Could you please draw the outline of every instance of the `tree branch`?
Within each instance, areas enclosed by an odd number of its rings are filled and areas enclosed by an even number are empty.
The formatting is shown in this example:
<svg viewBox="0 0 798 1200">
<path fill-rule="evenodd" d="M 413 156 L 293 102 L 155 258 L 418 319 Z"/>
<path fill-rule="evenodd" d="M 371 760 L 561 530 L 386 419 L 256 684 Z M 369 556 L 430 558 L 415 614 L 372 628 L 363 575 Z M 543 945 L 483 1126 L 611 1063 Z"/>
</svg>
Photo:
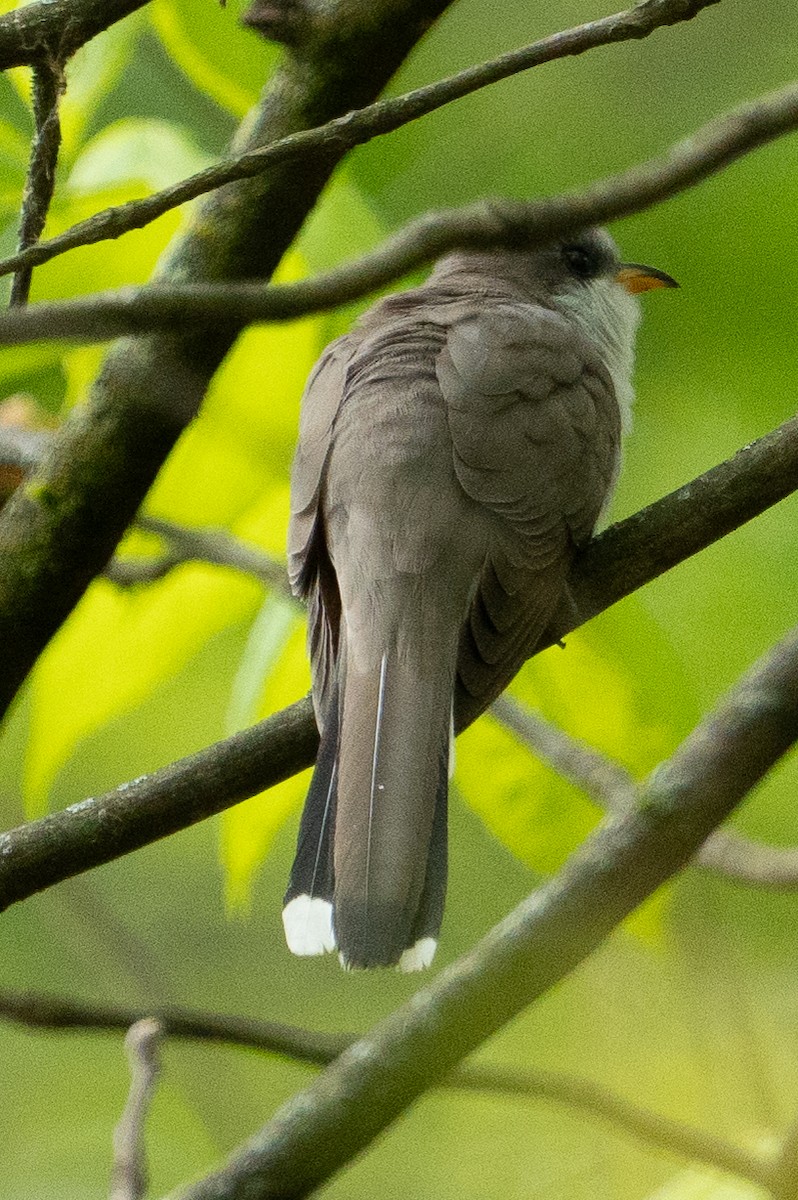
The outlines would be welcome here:
<svg viewBox="0 0 798 1200">
<path fill-rule="evenodd" d="M 533 1068 L 516 1069 L 485 1063 L 464 1063 L 440 1084 L 452 1090 L 495 1093 L 527 1100 L 545 1099 L 571 1107 L 591 1118 L 607 1121 L 616 1129 L 669 1153 L 700 1161 L 743 1177 L 761 1181 L 772 1167 L 771 1158 L 739 1148 L 723 1140 L 644 1109 L 585 1078 Z M 164 1037 L 216 1042 L 273 1053 L 304 1064 L 326 1066 L 357 1040 L 352 1034 L 325 1034 L 296 1027 L 239 1017 L 172 1008 L 154 1013 Z M 125 1007 L 89 1004 L 47 995 L 0 991 L 0 1016 L 32 1029 L 100 1031 L 121 1031 L 144 1017 L 144 1011 Z"/>
<path fill-rule="evenodd" d="M 143 776 L 99 797 L 89 799 L 0 835 L 0 911 L 35 892 L 188 827 L 292 775 L 312 762 L 319 744 L 310 699 L 305 699 L 247 730 L 148 776 Z"/>
<path fill-rule="evenodd" d="M 0 344 L 19 344 L 42 339 L 70 338 L 89 342 L 164 328 L 186 330 L 209 320 L 224 320 L 238 327 L 254 321 L 281 321 L 323 311 L 369 294 L 455 247 L 488 248 L 503 245 L 536 246 L 585 226 L 605 223 L 641 211 L 685 191 L 750 152 L 798 128 L 798 84 L 794 84 L 713 120 L 684 141 L 674 144 L 666 154 L 599 181 L 583 190 L 528 203 L 496 199 L 416 218 L 370 254 L 316 278 L 273 287 L 249 284 L 148 286 L 111 291 L 64 302 L 43 303 L 23 312 L 0 314 Z M 0 262 L 0 275 L 44 251 L 54 240 Z"/>
<path fill-rule="evenodd" d="M 23 197 L 18 246 L 23 250 L 37 243 L 45 224 L 54 189 L 57 163 L 61 140 L 59 109 L 60 98 L 66 85 L 62 61 L 54 58 L 39 62 L 33 68 L 33 103 L 36 133 L 32 144 L 30 160 Z M 33 267 L 26 266 L 17 270 L 12 284 L 10 302 L 12 306 L 24 306 L 28 301 Z"/>
<path fill-rule="evenodd" d="M 491 714 L 534 753 L 570 782 L 585 792 L 595 803 L 609 811 L 620 811 L 637 801 L 640 787 L 630 772 L 619 763 L 520 705 L 506 693 L 491 705 Z M 695 857 L 695 864 L 733 881 L 776 890 L 795 890 L 798 886 L 798 848 L 769 846 L 750 839 L 732 830 L 718 829 L 707 840 Z"/>
<path fill-rule="evenodd" d="M 637 794 L 637 784 L 630 772 L 619 763 L 561 729 L 505 694 L 492 703 L 490 710 L 495 719 L 537 756 L 546 762 L 559 774 L 586 793 L 595 803 L 609 811 L 620 811 L 634 802 Z"/>
<path fill-rule="evenodd" d="M 0 261 L 0 276 L 24 265 L 36 265 L 76 247 L 119 237 L 125 232 L 145 226 L 167 211 L 231 182 L 252 177 L 297 157 L 340 155 L 379 136 L 383 136 L 446 105 L 491 84 L 555 59 L 581 54 L 602 45 L 649 36 L 656 29 L 694 18 L 700 11 L 720 0 L 644 0 L 630 9 L 553 35 L 530 45 L 398 97 L 386 99 L 325 123 L 224 161 L 145 198 L 104 210 L 47 242 Z M 434 250 L 416 261 L 425 261 L 440 251 Z"/>
<path fill-rule="evenodd" d="M 191 562 L 200 562 L 232 568 L 252 576 L 293 603 L 298 603 L 291 591 L 287 576 L 285 565 L 263 552 L 220 529 L 192 528 L 149 516 L 138 516 L 136 526 L 143 531 L 153 533 L 164 539 L 168 547 L 164 555 L 155 559 L 113 559 L 106 569 L 105 576 L 121 586 L 150 582 L 161 578 L 176 566 Z"/>
<path fill-rule="evenodd" d="M 312 764 L 319 744 L 310 703 L 307 698 L 245 732 L 115 790 L 0 835 L 0 910 L 38 891 L 171 834 L 263 790 Z M 687 485 L 599 535 L 575 563 L 569 583 L 577 604 L 572 623 L 574 628 L 682 560 L 694 554 L 798 487 L 798 417 L 793 419 Z M 479 705 L 461 703 L 456 715 L 459 730 L 479 716 Z"/>
<path fill-rule="evenodd" d="M 709 834 L 792 745 L 798 733 L 798 631 L 794 631 L 748 673 L 723 702 L 651 776 L 636 807 L 607 819 L 571 858 L 560 874 L 526 899 L 470 952 L 343 1054 L 308 1088 L 296 1096 L 218 1170 L 175 1194 L 182 1200 L 242 1200 L 255 1194 L 261 1199 L 305 1196 L 336 1173 L 426 1091 L 446 1077 L 463 1058 L 564 977 L 597 948 L 619 922 L 686 863 Z"/>
<path fill-rule="evenodd" d="M 54 59 L 64 62 L 79 48 L 111 25 L 144 5 L 147 0 L 39 0 L 0 16 L 0 70 L 27 65 L 32 66 L 40 62 Z"/>
</svg>

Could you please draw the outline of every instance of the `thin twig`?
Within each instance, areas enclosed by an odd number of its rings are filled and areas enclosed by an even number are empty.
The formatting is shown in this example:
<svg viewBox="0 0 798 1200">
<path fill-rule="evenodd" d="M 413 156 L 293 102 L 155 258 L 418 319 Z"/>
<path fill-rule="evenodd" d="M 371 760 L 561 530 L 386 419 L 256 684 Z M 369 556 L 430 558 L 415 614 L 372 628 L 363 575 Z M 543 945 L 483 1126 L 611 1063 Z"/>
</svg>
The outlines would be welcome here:
<svg viewBox="0 0 798 1200">
<path fill-rule="evenodd" d="M 498 199 L 426 215 L 411 222 L 370 254 L 314 279 L 269 288 L 256 284 L 192 285 L 152 285 L 102 293 L 65 302 L 37 305 L 25 312 L 0 315 L 0 344 L 19 344 L 41 339 L 68 338 L 90 342 L 166 328 L 188 329 L 215 319 L 237 327 L 256 321 L 282 321 L 325 310 L 369 294 L 456 247 L 486 248 L 504 245 L 533 247 L 583 227 L 608 222 L 639 212 L 689 189 L 756 149 L 798 128 L 798 84 L 793 84 L 717 118 L 659 156 L 582 189 L 544 200 L 520 202 Z M 0 274 L 16 268 L 31 255 L 46 255 L 29 261 L 46 261 L 59 238 L 0 262 Z"/>
<path fill-rule="evenodd" d="M 659 1116 L 584 1078 L 535 1068 L 516 1068 L 484 1063 L 466 1063 L 457 1068 L 440 1086 L 460 1091 L 496 1093 L 527 1100 L 545 1099 L 568 1106 L 592 1118 L 607 1121 L 616 1129 L 672 1154 L 700 1161 L 743 1177 L 758 1178 L 771 1166 L 771 1160 L 679 1122 Z M 164 1037 L 216 1042 L 276 1054 L 297 1062 L 322 1067 L 332 1062 L 357 1039 L 353 1034 L 327 1034 L 277 1023 L 176 1008 L 155 1012 Z M 35 993 L 0 992 L 0 1016 L 33 1029 L 106 1032 L 124 1029 L 144 1016 L 141 1012 L 124 1007 L 92 1004 Z"/>
<path fill-rule="evenodd" d="M 633 802 L 638 794 L 638 785 L 629 771 L 620 764 L 581 741 L 529 709 L 523 707 L 509 695 L 502 695 L 491 706 L 491 714 L 525 745 L 550 765 L 567 780 L 582 790 L 600 806 L 610 811 L 621 810 Z"/>
<path fill-rule="evenodd" d="M 189 562 L 202 562 L 232 568 L 251 575 L 293 603 L 297 602 L 291 591 L 284 565 L 261 550 L 248 544 L 220 529 L 191 528 L 150 516 L 139 516 L 136 521 L 137 528 L 164 538 L 170 549 L 164 559 L 174 565 Z M 130 560 L 117 560 L 117 567 L 133 568 L 136 564 Z"/>
<path fill-rule="evenodd" d="M 127 1102 L 113 1136 L 114 1157 L 111 1177 L 110 1200 L 142 1200 L 147 1191 L 148 1176 L 144 1136 L 144 1127 L 160 1071 L 159 1049 L 163 1033 L 160 1022 L 150 1017 L 137 1020 L 129 1029 L 125 1039 L 131 1074 L 131 1082 Z"/>
<path fill-rule="evenodd" d="M 75 247 L 117 237 L 130 230 L 143 227 L 167 211 L 233 181 L 252 177 L 297 156 L 337 154 L 393 131 L 485 86 L 555 59 L 580 54 L 602 45 L 646 37 L 658 28 L 691 19 L 718 0 L 644 0 L 630 9 L 556 34 L 448 78 L 394 98 L 379 101 L 309 130 L 304 130 L 215 165 L 151 196 L 106 209 L 45 243 L 0 262 L 0 275 L 27 265 L 35 265 Z M 447 247 L 445 235 L 435 248 L 415 255 L 414 263 L 425 261 Z M 777 135 L 764 133 L 761 141 Z"/>
<path fill-rule="evenodd" d="M 258 548 L 248 544 L 221 529 L 185 527 L 159 518 L 142 515 L 135 520 L 136 528 L 158 535 L 166 542 L 167 550 L 156 558 L 113 558 L 104 571 L 105 577 L 119 586 L 126 587 L 155 582 L 163 578 L 176 567 L 189 563 L 202 563 L 231 568 L 250 575 L 297 606 L 299 602 L 292 594 L 288 580 L 285 565 Z"/>
<path fill-rule="evenodd" d="M 65 87 L 63 64 L 56 58 L 36 63 L 33 72 L 33 103 L 35 132 L 23 197 L 18 244 L 19 251 L 23 251 L 37 243 L 44 228 L 55 185 L 56 168 L 61 141 L 59 102 Z M 29 265 L 21 267 L 15 274 L 10 295 L 10 306 L 15 307 L 25 306 L 29 296 L 33 267 Z"/>
<path fill-rule="evenodd" d="M 621 811 L 639 798 L 641 786 L 622 765 L 526 708 L 505 693 L 490 706 L 493 716 L 562 776 L 585 792 L 595 803 L 609 811 Z M 695 864 L 733 881 L 772 890 L 792 891 L 798 888 L 798 848 L 765 845 L 732 830 L 718 829 L 707 840 L 695 857 Z"/>
</svg>

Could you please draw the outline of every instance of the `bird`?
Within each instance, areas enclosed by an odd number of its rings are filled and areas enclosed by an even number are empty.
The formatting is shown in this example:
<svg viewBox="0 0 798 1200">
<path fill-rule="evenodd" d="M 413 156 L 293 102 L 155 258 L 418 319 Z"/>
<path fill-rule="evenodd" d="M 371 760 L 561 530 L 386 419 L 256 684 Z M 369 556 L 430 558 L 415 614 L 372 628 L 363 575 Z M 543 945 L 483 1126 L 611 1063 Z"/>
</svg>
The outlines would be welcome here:
<svg viewBox="0 0 798 1200">
<path fill-rule="evenodd" d="M 379 299 L 349 333 L 330 343 L 310 374 L 301 403 L 299 437 L 292 470 L 287 562 L 292 589 L 307 603 L 313 701 L 321 742 L 300 825 L 296 854 L 284 900 L 283 921 L 288 948 L 300 957 L 336 950 L 345 969 L 391 966 L 410 972 L 430 966 L 439 938 L 447 881 L 447 796 L 455 728 L 489 706 L 546 634 L 556 639 L 558 618 L 568 607 L 567 575 L 575 554 L 591 536 L 617 481 L 622 433 L 630 426 L 635 335 L 640 315 L 639 292 L 677 285 L 670 276 L 650 266 L 622 262 L 613 239 L 595 227 L 542 247 L 459 250 L 440 259 L 423 285 Z"/>
</svg>

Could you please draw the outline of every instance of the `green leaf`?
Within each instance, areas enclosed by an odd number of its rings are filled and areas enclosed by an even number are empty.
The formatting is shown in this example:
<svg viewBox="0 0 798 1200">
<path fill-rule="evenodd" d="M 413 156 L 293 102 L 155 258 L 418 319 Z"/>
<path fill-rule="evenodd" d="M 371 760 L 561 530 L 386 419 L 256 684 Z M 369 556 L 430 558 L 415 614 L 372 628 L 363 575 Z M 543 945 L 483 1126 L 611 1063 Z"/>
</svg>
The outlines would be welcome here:
<svg viewBox="0 0 798 1200">
<path fill-rule="evenodd" d="M 61 162 L 70 162 L 80 149 L 85 130 L 97 107 L 117 82 L 136 51 L 138 40 L 147 25 L 144 14 L 137 11 L 121 21 L 115 23 L 80 48 L 70 61 L 67 70 L 67 88 L 60 105 L 60 115 L 62 134 Z"/>
<path fill-rule="evenodd" d="M 241 4 L 217 5 L 202 0 L 156 0 L 148 8 L 150 19 L 167 52 L 197 88 L 235 116 L 242 117 L 255 102 L 278 57 L 278 50 L 255 33 L 241 26 L 239 22 Z"/>
<path fill-rule="evenodd" d="M 185 131 L 171 123 L 151 118 L 126 118 L 109 125 L 88 142 L 75 162 L 67 182 L 68 189 L 75 193 L 89 193 L 137 182 L 152 190 L 159 190 L 206 167 L 210 160 L 203 154 Z"/>
<path fill-rule="evenodd" d="M 638 780 L 671 751 L 690 726 L 696 708 L 679 662 L 657 625 L 647 615 L 639 601 L 631 599 L 566 637 L 566 650 L 554 646 L 528 662 L 508 690 L 522 704 L 536 710 L 559 727 L 626 766 Z M 463 797 L 500 841 L 524 863 L 544 876 L 555 873 L 601 818 L 601 810 L 580 790 L 542 763 L 488 713 L 458 739 L 456 782 Z M 650 940 L 658 937 L 664 893 L 660 892 L 632 918 L 632 928 Z"/>
<path fill-rule="evenodd" d="M 248 912 L 252 884 L 256 871 L 268 853 L 277 833 L 300 805 L 308 787 L 309 772 L 305 771 L 223 813 L 220 825 L 221 834 L 220 853 L 224 871 L 226 900 L 229 911 Z M 305 645 L 304 623 L 298 616 L 293 619 L 292 628 L 265 682 L 256 716 L 261 717 L 287 706 L 305 693 L 309 685 L 309 675 Z"/>
<path fill-rule="evenodd" d="M 722 1172 L 706 1168 L 693 1167 L 681 1172 L 648 1197 L 648 1200 L 767 1200 L 770 1193 L 748 1181 L 732 1178 Z"/>
<path fill-rule="evenodd" d="M 267 679 L 295 626 L 298 612 L 288 599 L 269 595 L 266 599 L 253 623 L 232 685 L 226 720 L 226 731 L 231 734 L 248 726 L 255 720 L 265 679 Z"/>
<path fill-rule="evenodd" d="M 23 784 L 26 811 L 31 818 L 45 811 L 52 783 L 78 743 L 103 725 L 141 702 L 165 679 L 180 670 L 210 636 L 251 614 L 260 594 L 259 584 L 245 576 L 193 564 L 174 570 L 167 578 L 144 589 L 121 590 L 102 580 L 96 582 L 39 659 L 31 680 L 31 718 Z"/>
</svg>

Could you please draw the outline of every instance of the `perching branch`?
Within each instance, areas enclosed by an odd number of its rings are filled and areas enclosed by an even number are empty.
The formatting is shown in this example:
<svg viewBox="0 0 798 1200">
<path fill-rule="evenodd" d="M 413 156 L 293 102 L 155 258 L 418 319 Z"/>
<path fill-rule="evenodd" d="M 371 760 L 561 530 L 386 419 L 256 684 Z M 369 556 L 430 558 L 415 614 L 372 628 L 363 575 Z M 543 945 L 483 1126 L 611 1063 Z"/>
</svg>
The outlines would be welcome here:
<svg viewBox="0 0 798 1200">
<path fill-rule="evenodd" d="M 581 54 L 604 44 L 648 37 L 656 29 L 694 18 L 700 11 L 720 0 L 645 0 L 628 10 L 561 32 L 427 86 L 373 104 L 220 163 L 148 197 L 106 209 L 37 247 L 0 261 L 0 275 L 28 265 L 36 265 L 76 247 L 119 237 L 125 232 L 145 226 L 168 211 L 232 181 L 250 178 L 298 157 L 324 158 L 332 152 L 336 158 L 358 145 L 388 133 L 488 85 L 555 59 Z M 436 248 L 415 261 L 426 261 L 440 252 Z"/>
<path fill-rule="evenodd" d="M 32 144 L 30 160 L 23 197 L 18 245 L 21 251 L 37 243 L 45 224 L 54 189 L 57 163 L 61 140 L 59 104 L 65 83 L 62 61 L 54 58 L 39 62 L 33 68 L 33 105 L 36 133 Z M 11 306 L 24 306 L 28 299 L 32 275 L 32 266 L 24 266 L 17 271 L 12 284 L 10 302 Z"/>
<path fill-rule="evenodd" d="M 34 2 L 13 10 L 0 17 L 0 70 L 27 65 L 33 66 L 41 62 L 55 59 L 63 63 L 78 49 L 111 25 L 144 5 L 147 0 L 37 0 Z"/>
<path fill-rule="evenodd" d="M 236 1200 L 307 1196 L 364 1149 L 424 1092 L 439 1083 L 474 1049 L 562 979 L 598 947 L 619 922 L 685 864 L 711 832 L 793 744 L 798 734 L 798 631 L 794 631 L 742 679 L 725 700 L 650 777 L 635 807 L 605 820 L 568 861 L 559 875 L 533 893 L 466 955 L 338 1058 L 312 1086 L 296 1096 L 219 1169 L 175 1194 L 182 1200 Z"/>
<path fill-rule="evenodd" d="M 131 1081 L 127 1102 L 113 1136 L 114 1157 L 111 1177 L 110 1200 L 142 1200 L 147 1190 L 148 1176 L 144 1136 L 144 1126 L 160 1071 L 159 1049 L 163 1033 L 160 1023 L 151 1017 L 136 1020 L 124 1039 L 130 1065 Z"/>
<path fill-rule="evenodd" d="M 306 699 L 244 732 L 141 779 L 0 835 L 0 910 L 40 890 L 171 834 L 265 789 L 311 765 L 319 744 L 310 702 Z M 576 563 L 569 580 L 579 615 L 573 617 L 573 628 L 715 541 L 798 487 L 798 417 L 793 419 L 697 479 L 593 539 Z M 462 704 L 456 716 L 459 730 L 479 716 L 479 707 Z"/>
<path fill-rule="evenodd" d="M 318 738 L 309 698 L 238 734 L 152 774 L 123 785 L 99 797 L 89 799 L 0 835 L 0 912 L 13 903 L 47 887 L 176 832 L 225 809 L 294 774 L 313 761 L 318 747 Z"/>
<path fill-rule="evenodd" d="M 500 1094 L 524 1100 L 548 1100 L 568 1106 L 591 1118 L 606 1121 L 616 1129 L 671 1154 L 698 1161 L 760 1183 L 772 1168 L 772 1158 L 745 1150 L 682 1123 L 659 1116 L 582 1077 L 533 1068 L 514 1068 L 484 1063 L 463 1063 L 440 1085 L 451 1090 Z M 357 1040 L 351 1034 L 326 1034 L 271 1022 L 172 1008 L 154 1014 L 164 1037 L 217 1042 L 277 1054 L 300 1063 L 325 1067 Z M 0 1016 L 32 1029 L 100 1031 L 120 1031 L 143 1017 L 143 1012 L 117 1006 L 88 1004 L 35 993 L 0 993 Z"/>
<path fill-rule="evenodd" d="M 491 705 L 491 714 L 524 744 L 567 780 L 582 790 L 597 804 L 608 811 L 621 811 L 638 800 L 640 786 L 629 771 L 617 762 L 517 703 L 506 693 Z M 718 829 L 708 838 L 695 857 L 696 864 L 728 879 L 751 885 L 786 891 L 798 889 L 798 848 L 770 846 L 752 840 L 732 830 Z"/>
</svg>

